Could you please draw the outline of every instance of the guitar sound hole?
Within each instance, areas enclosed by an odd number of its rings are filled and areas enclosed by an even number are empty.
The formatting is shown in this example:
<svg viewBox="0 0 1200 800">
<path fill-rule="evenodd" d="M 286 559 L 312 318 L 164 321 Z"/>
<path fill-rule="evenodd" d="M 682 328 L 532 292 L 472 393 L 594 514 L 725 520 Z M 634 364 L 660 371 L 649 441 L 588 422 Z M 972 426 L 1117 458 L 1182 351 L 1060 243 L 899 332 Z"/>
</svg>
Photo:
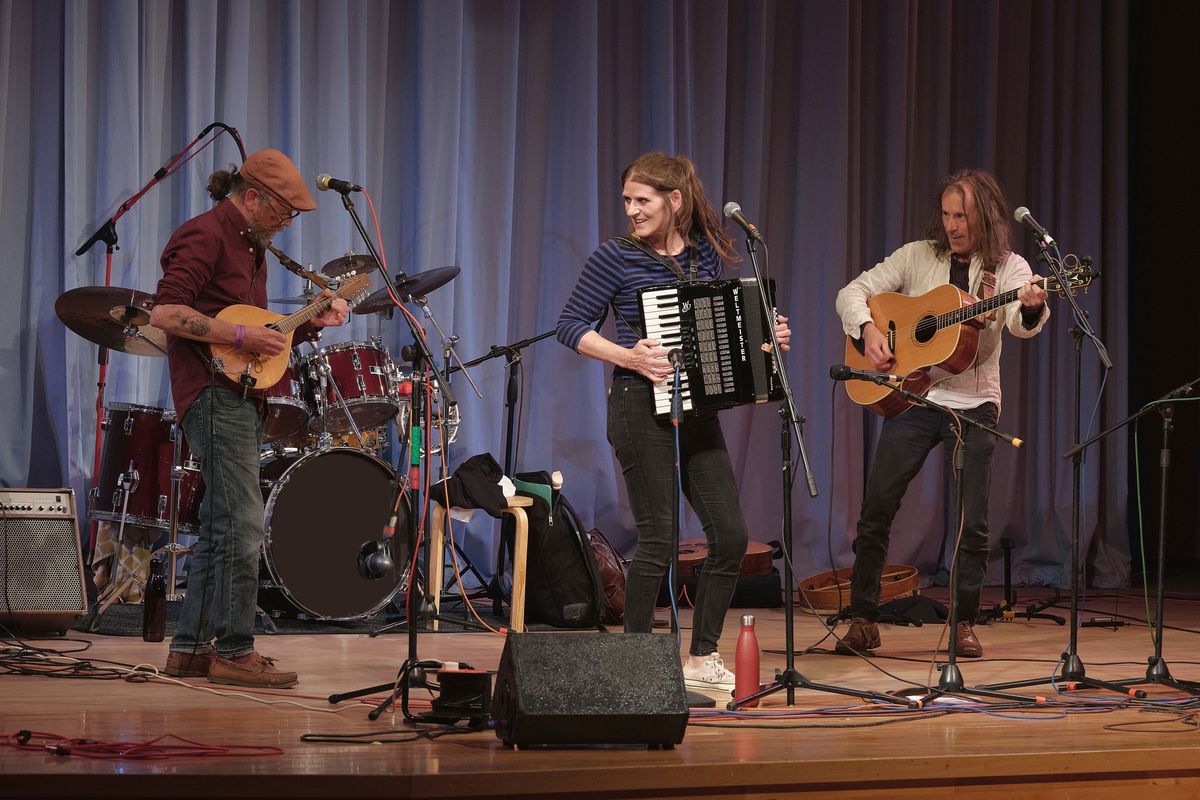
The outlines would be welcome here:
<svg viewBox="0 0 1200 800">
<path fill-rule="evenodd" d="M 933 339 L 937 331 L 937 327 L 936 318 L 932 316 L 925 316 L 915 325 L 915 338 L 918 343 L 924 344 Z"/>
</svg>

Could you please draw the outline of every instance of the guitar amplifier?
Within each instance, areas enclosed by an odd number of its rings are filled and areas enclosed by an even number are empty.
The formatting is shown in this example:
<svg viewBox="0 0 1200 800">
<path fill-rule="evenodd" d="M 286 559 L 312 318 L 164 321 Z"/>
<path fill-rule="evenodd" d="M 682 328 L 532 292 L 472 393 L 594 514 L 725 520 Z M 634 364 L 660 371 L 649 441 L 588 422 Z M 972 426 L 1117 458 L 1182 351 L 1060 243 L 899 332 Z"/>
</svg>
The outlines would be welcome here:
<svg viewBox="0 0 1200 800">
<path fill-rule="evenodd" d="M 27 631 L 66 631 L 87 612 L 87 601 L 75 499 L 72 489 L 23 488 L 19 489 L 0 489 L 0 625 Z"/>
</svg>

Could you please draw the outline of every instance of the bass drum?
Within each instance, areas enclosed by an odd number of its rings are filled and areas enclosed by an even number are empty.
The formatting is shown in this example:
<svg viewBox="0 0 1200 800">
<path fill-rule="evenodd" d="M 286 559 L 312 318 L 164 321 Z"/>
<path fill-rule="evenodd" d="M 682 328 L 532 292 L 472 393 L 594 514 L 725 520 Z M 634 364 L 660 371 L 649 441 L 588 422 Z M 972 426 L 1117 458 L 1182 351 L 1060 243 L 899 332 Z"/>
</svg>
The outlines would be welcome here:
<svg viewBox="0 0 1200 800">
<path fill-rule="evenodd" d="M 363 545 L 377 541 L 389 520 L 395 471 L 386 463 L 362 450 L 339 448 L 304 454 L 270 455 L 264 459 L 261 470 L 265 503 L 264 561 L 272 583 L 298 610 L 317 619 L 358 620 L 382 610 L 401 587 L 407 565 L 399 558 L 393 569 L 374 581 L 361 575 L 357 564 Z M 406 495 L 397 518 L 397 531 L 407 530 L 408 520 Z"/>
</svg>

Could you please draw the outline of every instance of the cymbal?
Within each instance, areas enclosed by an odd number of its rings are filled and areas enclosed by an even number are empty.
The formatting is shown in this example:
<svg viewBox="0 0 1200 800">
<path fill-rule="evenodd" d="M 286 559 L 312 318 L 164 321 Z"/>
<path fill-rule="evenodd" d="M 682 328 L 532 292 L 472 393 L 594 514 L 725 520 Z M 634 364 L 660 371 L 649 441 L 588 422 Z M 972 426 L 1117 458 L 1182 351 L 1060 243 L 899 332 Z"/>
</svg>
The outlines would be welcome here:
<svg viewBox="0 0 1200 800">
<path fill-rule="evenodd" d="M 337 278 L 352 271 L 362 274 L 371 272 L 378 268 L 378 263 L 374 257 L 368 254 L 356 254 L 352 253 L 332 260 L 322 266 L 321 272 L 330 277 Z"/>
<path fill-rule="evenodd" d="M 409 277 L 397 276 L 396 287 L 399 299 L 404 303 L 414 298 L 422 298 L 429 293 L 454 279 L 461 271 L 458 266 L 447 266 L 428 270 Z M 353 312 L 357 314 L 364 314 L 384 312 L 395 307 L 388 293 L 387 286 L 371 294 L 363 301 L 354 307 Z"/>
<path fill-rule="evenodd" d="M 166 355 L 166 335 L 162 330 L 148 324 L 153 295 L 131 289 L 95 286 L 72 289 L 59 296 L 55 304 L 56 314 L 69 329 L 86 339 L 103 347 L 132 354 L 156 357 Z"/>
</svg>

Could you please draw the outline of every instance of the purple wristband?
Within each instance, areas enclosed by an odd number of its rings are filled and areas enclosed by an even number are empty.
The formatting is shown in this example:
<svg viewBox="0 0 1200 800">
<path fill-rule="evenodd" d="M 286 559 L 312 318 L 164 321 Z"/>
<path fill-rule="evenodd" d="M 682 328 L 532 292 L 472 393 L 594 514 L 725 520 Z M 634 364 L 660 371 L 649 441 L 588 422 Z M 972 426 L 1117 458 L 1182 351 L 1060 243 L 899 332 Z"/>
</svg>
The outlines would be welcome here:
<svg viewBox="0 0 1200 800">
<path fill-rule="evenodd" d="M 244 324 L 237 324 L 235 331 L 235 346 L 240 349 L 244 344 L 246 329 Z"/>
</svg>

